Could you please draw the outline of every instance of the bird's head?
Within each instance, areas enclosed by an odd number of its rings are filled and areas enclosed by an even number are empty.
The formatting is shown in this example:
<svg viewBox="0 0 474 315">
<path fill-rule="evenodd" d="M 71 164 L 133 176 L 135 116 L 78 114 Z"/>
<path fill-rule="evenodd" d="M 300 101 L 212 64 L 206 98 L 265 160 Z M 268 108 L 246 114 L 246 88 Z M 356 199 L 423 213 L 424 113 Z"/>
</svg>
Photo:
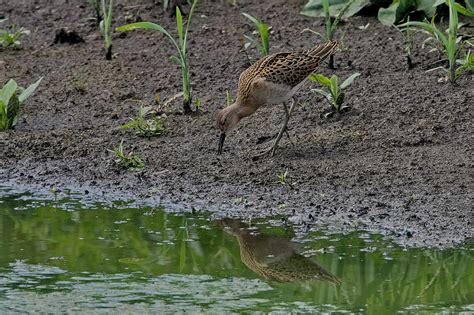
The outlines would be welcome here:
<svg viewBox="0 0 474 315">
<path fill-rule="evenodd" d="M 238 108 L 235 103 L 223 109 L 218 113 L 216 120 L 215 127 L 220 130 L 221 134 L 220 137 L 218 150 L 218 154 L 221 154 L 226 135 L 229 132 L 234 129 L 235 129 L 242 117 L 239 115 Z"/>
</svg>

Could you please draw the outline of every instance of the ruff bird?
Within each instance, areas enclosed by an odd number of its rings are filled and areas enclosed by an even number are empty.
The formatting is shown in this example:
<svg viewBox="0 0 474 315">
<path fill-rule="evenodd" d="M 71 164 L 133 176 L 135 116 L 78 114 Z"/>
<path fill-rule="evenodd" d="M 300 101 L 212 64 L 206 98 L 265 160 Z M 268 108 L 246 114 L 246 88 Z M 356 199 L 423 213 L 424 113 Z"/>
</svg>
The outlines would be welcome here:
<svg viewBox="0 0 474 315">
<path fill-rule="evenodd" d="M 295 93 L 299 90 L 311 73 L 313 73 L 321 63 L 325 59 L 335 53 L 338 43 L 336 42 L 326 42 L 306 51 L 296 52 L 278 53 L 266 56 L 256 62 L 242 73 L 239 78 L 238 89 L 236 100 L 233 104 L 223 109 L 218 113 L 215 125 L 221 132 L 218 149 L 218 154 L 222 154 L 223 147 L 226 136 L 229 132 L 237 127 L 241 119 L 251 115 L 259 108 L 264 105 L 278 104 L 282 103 L 284 108 L 285 117 L 282 126 L 271 147 L 258 155 L 262 155 L 268 153 L 272 156 L 274 155 L 279 142 L 283 135 L 287 130 L 288 121 L 293 111 L 295 104 L 293 97 Z M 287 106 L 290 100 L 291 105 Z"/>
</svg>

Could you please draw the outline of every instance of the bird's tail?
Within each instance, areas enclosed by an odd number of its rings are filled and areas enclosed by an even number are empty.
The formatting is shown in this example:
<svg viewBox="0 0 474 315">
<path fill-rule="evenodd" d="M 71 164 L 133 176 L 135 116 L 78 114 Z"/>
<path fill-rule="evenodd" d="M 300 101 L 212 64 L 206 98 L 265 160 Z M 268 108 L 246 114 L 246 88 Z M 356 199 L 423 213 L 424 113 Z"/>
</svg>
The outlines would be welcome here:
<svg viewBox="0 0 474 315">
<path fill-rule="evenodd" d="M 331 41 L 323 44 L 320 44 L 309 50 L 308 51 L 308 55 L 315 57 L 319 57 L 322 61 L 328 57 L 336 52 L 339 43 L 336 41 Z"/>
</svg>

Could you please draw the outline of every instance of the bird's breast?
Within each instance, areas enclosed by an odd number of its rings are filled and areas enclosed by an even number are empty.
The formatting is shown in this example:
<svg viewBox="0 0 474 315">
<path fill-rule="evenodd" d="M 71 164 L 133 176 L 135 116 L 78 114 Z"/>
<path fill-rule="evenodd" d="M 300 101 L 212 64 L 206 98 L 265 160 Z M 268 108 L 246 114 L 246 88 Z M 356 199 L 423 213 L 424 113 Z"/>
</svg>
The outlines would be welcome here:
<svg viewBox="0 0 474 315">
<path fill-rule="evenodd" d="M 265 81 L 256 88 L 251 91 L 251 97 L 259 103 L 266 104 L 279 104 L 284 102 L 291 98 L 296 92 L 299 88 L 289 86 L 285 84 L 276 83 Z"/>
</svg>

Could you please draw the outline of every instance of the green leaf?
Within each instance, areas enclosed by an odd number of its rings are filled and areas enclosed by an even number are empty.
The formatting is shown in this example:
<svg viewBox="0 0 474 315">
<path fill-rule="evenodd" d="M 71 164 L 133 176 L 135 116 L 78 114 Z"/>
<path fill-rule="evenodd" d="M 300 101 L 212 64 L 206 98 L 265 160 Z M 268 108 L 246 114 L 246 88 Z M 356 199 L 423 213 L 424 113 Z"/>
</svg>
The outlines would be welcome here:
<svg viewBox="0 0 474 315">
<path fill-rule="evenodd" d="M 340 89 L 342 90 L 346 88 L 351 85 L 356 77 L 360 76 L 360 73 L 354 73 L 349 77 L 340 85 Z"/>
<path fill-rule="evenodd" d="M 456 9 L 460 14 L 470 17 L 474 17 L 474 11 L 470 11 L 466 8 L 464 8 L 461 4 L 457 3 L 454 4 Z"/>
<path fill-rule="evenodd" d="M 32 84 L 19 95 L 19 101 L 22 103 L 36 90 L 43 78 L 42 76 L 39 80 Z"/>
<path fill-rule="evenodd" d="M 338 78 L 336 75 L 332 75 L 330 79 L 330 87 L 331 93 L 333 97 L 333 99 L 337 99 L 339 94 Z"/>
<path fill-rule="evenodd" d="M 389 26 L 391 26 L 396 22 L 397 18 L 397 11 L 399 6 L 399 2 L 394 2 L 387 8 L 380 8 L 378 12 L 378 20 L 383 24 Z"/>
<path fill-rule="evenodd" d="M 329 96 L 327 95 L 329 94 L 325 91 L 321 89 L 311 89 L 311 91 L 322 95 L 325 97 Z"/>
<path fill-rule="evenodd" d="M 184 38 L 183 27 L 183 23 L 181 11 L 180 12 L 179 6 L 176 6 L 176 18 L 178 34 L 180 46 L 182 49 L 184 46 Z"/>
<path fill-rule="evenodd" d="M 20 109 L 20 103 L 19 99 L 16 94 L 15 92 L 10 99 L 10 100 L 7 106 L 7 129 L 9 129 L 15 126 L 17 121 L 17 117 Z"/>
<path fill-rule="evenodd" d="M 118 31 L 127 31 L 139 29 L 148 29 L 155 30 L 160 32 L 170 39 L 177 48 L 179 51 L 179 47 L 174 39 L 169 32 L 160 25 L 154 23 L 148 22 L 136 22 L 138 23 L 133 23 L 122 26 L 121 26 L 115 29 Z"/>
<path fill-rule="evenodd" d="M 176 55 L 171 55 L 173 56 L 170 56 L 170 60 L 171 60 L 176 63 L 182 66 L 184 66 L 184 65 L 181 59 L 175 56 Z"/>
<path fill-rule="evenodd" d="M 255 24 L 256 27 L 258 27 L 260 23 L 261 22 L 254 17 L 246 13 L 242 13 L 242 15 L 246 17 L 248 19 Z"/>
<path fill-rule="evenodd" d="M 12 79 L 10 79 L 4 86 L 1 90 L 0 88 L 0 101 L 2 101 L 6 106 L 6 108 L 8 108 L 8 104 L 10 100 L 11 97 L 16 93 L 17 87 L 18 87 L 16 82 Z"/>
<path fill-rule="evenodd" d="M 309 79 L 312 81 L 317 82 L 327 87 L 330 87 L 331 85 L 331 83 L 330 78 L 327 77 L 321 74 L 314 74 L 314 73 L 310 75 Z"/>
<path fill-rule="evenodd" d="M 196 5 L 197 7 L 198 0 L 194 0 L 190 10 L 188 14 L 187 20 L 186 29 L 184 37 L 184 45 L 186 46 L 188 33 L 190 25 L 191 19 L 193 15 Z M 185 46 L 184 48 L 184 52 L 186 51 L 186 47 Z"/>
<path fill-rule="evenodd" d="M 447 37 L 438 29 L 434 26 L 436 25 L 425 22 L 420 22 L 415 21 L 411 22 L 407 22 L 402 24 L 397 27 L 402 28 L 406 28 L 407 26 L 411 26 L 419 28 L 424 29 L 429 32 L 436 35 L 437 36 L 439 41 L 446 47 L 448 43 Z"/>
<path fill-rule="evenodd" d="M 323 0 L 309 0 L 302 10 L 301 14 L 308 16 L 315 17 L 324 17 L 325 15 L 323 4 Z M 346 17 L 352 16 L 358 12 L 363 8 L 370 4 L 371 0 L 354 0 L 348 8 L 344 15 Z M 331 16 L 333 17 L 337 16 L 341 9 L 347 4 L 347 0 L 329 0 L 329 11 Z"/>
</svg>

